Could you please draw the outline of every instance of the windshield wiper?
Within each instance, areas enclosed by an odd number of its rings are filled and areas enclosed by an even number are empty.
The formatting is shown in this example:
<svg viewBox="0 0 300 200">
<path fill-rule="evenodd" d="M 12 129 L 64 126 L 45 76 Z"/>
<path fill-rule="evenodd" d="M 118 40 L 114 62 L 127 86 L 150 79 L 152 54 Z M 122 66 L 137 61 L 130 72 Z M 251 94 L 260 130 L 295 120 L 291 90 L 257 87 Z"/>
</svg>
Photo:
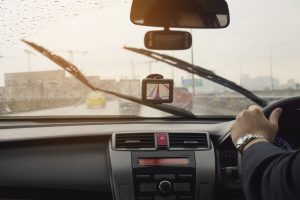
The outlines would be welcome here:
<svg viewBox="0 0 300 200">
<path fill-rule="evenodd" d="M 100 91 L 104 93 L 110 94 L 115 96 L 121 98 L 149 107 L 165 112 L 178 116 L 184 117 L 187 118 L 197 118 L 194 114 L 184 109 L 176 107 L 171 105 L 163 104 L 156 104 L 146 103 L 144 102 L 140 99 L 128 95 L 122 94 L 108 90 L 103 89 L 93 86 L 75 65 L 70 62 L 66 60 L 62 57 L 52 53 L 52 52 L 43 47 L 36 44 L 35 43 L 24 40 L 22 40 L 22 41 L 36 50 L 42 54 L 68 72 L 81 82 L 94 91 Z"/>
<path fill-rule="evenodd" d="M 193 65 L 180 59 L 170 56 L 163 54 L 158 53 L 144 49 L 140 49 L 131 47 L 124 47 L 125 49 L 144 55 L 152 58 L 159 61 L 163 62 L 190 73 L 195 74 L 201 77 L 209 80 L 223 86 L 233 90 L 241 94 L 251 100 L 257 104 L 262 107 L 264 107 L 269 104 L 268 103 L 267 101 L 257 96 L 250 91 L 246 89 L 227 79 L 217 75 L 213 72 L 202 67 Z"/>
</svg>

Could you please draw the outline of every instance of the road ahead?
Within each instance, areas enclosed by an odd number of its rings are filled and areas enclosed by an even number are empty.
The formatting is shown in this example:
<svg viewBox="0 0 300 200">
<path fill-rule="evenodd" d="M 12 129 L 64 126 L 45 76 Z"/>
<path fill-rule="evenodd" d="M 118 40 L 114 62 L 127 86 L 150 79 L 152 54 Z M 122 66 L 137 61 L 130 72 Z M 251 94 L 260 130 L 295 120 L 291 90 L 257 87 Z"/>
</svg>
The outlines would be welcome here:
<svg viewBox="0 0 300 200">
<path fill-rule="evenodd" d="M 169 116 L 172 114 L 167 113 L 145 106 L 140 106 L 138 103 L 134 106 L 141 107 L 140 112 L 136 113 L 132 112 L 131 113 L 129 109 L 125 111 L 120 109 L 118 100 L 110 101 L 106 102 L 106 107 L 102 108 L 100 107 L 88 108 L 85 103 L 77 105 L 65 107 L 55 108 L 42 110 L 25 112 L 20 113 L 16 113 L 5 115 L 8 116 L 74 116 L 78 115 L 103 116 L 108 116 L 131 115 L 136 115 L 144 117 L 160 117 Z M 209 102 L 200 101 L 194 102 L 193 107 L 193 113 L 197 115 L 233 115 L 238 114 L 239 110 L 230 109 L 225 106 L 229 102 L 224 102 L 224 106 L 218 106 L 210 105 Z"/>
<path fill-rule="evenodd" d="M 69 115 L 67 116 L 76 115 L 93 115 L 91 116 L 98 115 L 134 115 L 134 113 L 131 113 L 127 111 L 122 111 L 119 107 L 119 101 L 108 101 L 105 108 L 98 107 L 88 108 L 84 103 L 77 106 L 73 106 L 57 108 L 26 112 L 10 114 L 10 115 L 19 116 L 54 116 Z M 141 108 L 140 113 L 136 113 L 137 115 L 145 117 L 158 117 L 169 116 L 170 114 L 157 110 L 145 106 L 141 106 Z"/>
</svg>

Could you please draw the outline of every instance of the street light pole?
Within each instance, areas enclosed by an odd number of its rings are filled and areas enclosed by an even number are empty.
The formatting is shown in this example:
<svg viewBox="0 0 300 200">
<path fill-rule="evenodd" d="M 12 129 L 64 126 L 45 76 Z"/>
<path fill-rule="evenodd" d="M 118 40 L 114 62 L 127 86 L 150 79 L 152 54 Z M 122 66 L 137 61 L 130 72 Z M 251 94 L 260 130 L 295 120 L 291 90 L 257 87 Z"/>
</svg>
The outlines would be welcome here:
<svg viewBox="0 0 300 200">
<path fill-rule="evenodd" d="M 270 57 L 270 74 L 271 78 L 270 76 L 271 83 L 271 87 L 272 97 L 274 95 L 274 91 L 273 76 L 273 60 L 272 51 L 272 47 L 271 45 L 269 53 Z"/>
<path fill-rule="evenodd" d="M 192 75 L 192 90 L 194 96 L 195 94 L 195 77 L 193 73 Z M 194 58 L 193 45 L 191 47 L 191 62 L 193 66 L 194 64 Z M 192 34 L 192 28 L 191 30 L 191 36 Z"/>
<path fill-rule="evenodd" d="M 273 48 L 277 46 L 281 46 L 284 44 L 280 43 L 278 44 L 276 44 L 270 45 L 269 53 L 270 63 L 270 74 L 271 78 L 270 76 L 271 86 L 271 93 L 273 97 L 274 95 L 274 85 L 273 70 Z"/>
<path fill-rule="evenodd" d="M 32 51 L 25 49 L 24 51 L 27 55 L 28 69 L 29 72 L 31 72 L 31 57 L 32 55 L 36 56 Z"/>
</svg>

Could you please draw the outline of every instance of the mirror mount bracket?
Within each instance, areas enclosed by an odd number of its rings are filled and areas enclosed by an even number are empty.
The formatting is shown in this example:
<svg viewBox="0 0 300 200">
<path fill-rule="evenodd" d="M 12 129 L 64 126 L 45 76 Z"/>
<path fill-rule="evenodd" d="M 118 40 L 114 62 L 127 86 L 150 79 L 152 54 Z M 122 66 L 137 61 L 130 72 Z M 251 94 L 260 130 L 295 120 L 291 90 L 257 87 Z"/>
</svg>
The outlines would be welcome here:
<svg viewBox="0 0 300 200">
<path fill-rule="evenodd" d="M 150 79 L 164 79 L 163 75 L 159 74 L 150 74 L 145 78 Z"/>
<path fill-rule="evenodd" d="M 190 48 L 192 44 L 192 36 L 189 32 L 183 31 L 173 31 L 168 28 L 170 27 L 165 27 L 164 30 L 154 31 L 150 31 L 145 34 L 144 40 L 144 44 L 147 49 L 164 50 L 185 50 Z"/>
</svg>

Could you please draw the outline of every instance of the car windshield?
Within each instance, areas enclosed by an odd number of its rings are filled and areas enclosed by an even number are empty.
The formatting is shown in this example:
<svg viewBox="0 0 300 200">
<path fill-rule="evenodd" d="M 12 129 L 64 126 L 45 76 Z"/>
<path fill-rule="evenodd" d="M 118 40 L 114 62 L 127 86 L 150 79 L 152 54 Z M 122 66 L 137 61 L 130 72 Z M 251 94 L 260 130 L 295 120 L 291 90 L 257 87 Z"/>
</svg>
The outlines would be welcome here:
<svg viewBox="0 0 300 200">
<path fill-rule="evenodd" d="M 122 116 L 159 117 L 173 116 L 169 113 L 102 92 L 93 91 L 59 66 L 31 47 L 25 44 L 22 39 L 39 45 L 75 64 L 89 82 L 95 87 L 141 99 L 141 81 L 150 74 L 161 74 L 166 78 L 174 80 L 174 94 L 172 106 L 192 112 L 195 116 L 214 116 L 235 115 L 254 102 L 238 92 L 206 79 L 192 74 L 152 58 L 126 50 L 125 46 L 144 48 L 144 34 L 150 30 L 161 30 L 156 27 L 145 27 L 132 24 L 130 20 L 131 0 L 67 0 L 59 1 L 55 0 L 39 1 L 33 0 L 19 1 L 1 0 L 0 8 L 0 116 L 89 116 L 118 117 Z M 193 45 L 191 49 L 176 51 L 156 51 L 202 67 L 241 86 L 266 101 L 271 101 L 300 94 L 300 42 L 299 38 L 300 0 L 256 0 L 248 1 L 228 0 L 231 21 L 229 27 L 222 29 L 177 29 L 191 32 L 193 37 Z"/>
</svg>

